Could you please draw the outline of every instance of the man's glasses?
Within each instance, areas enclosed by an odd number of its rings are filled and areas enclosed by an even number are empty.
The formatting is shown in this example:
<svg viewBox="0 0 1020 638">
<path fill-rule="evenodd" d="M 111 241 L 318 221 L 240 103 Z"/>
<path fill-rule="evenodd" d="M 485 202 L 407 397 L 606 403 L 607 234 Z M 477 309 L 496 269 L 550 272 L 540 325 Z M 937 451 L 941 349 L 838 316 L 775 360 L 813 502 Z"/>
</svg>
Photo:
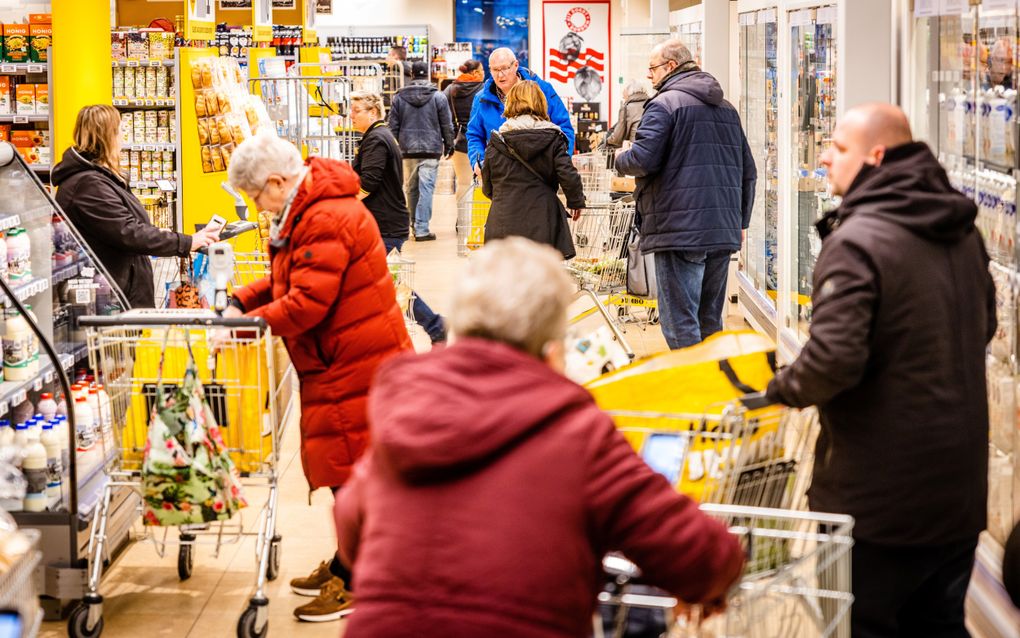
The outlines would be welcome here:
<svg viewBox="0 0 1020 638">
<path fill-rule="evenodd" d="M 507 66 L 499 68 L 494 67 L 490 67 L 490 70 L 494 76 L 502 76 L 507 74 L 513 70 L 517 66 L 517 61 Z"/>
<path fill-rule="evenodd" d="M 672 61 L 670 60 L 659 64 L 650 66 L 648 67 L 648 71 L 651 72 L 660 67 L 670 64 Z"/>
</svg>

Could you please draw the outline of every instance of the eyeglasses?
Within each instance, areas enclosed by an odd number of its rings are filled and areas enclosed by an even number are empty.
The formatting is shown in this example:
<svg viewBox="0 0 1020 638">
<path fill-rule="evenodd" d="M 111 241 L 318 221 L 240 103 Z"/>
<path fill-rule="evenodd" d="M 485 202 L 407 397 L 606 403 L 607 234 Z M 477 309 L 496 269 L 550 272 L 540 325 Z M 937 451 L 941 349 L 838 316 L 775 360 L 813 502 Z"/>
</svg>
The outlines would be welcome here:
<svg viewBox="0 0 1020 638">
<path fill-rule="evenodd" d="M 502 76 L 508 73 L 512 70 L 518 65 L 516 61 L 511 64 L 507 66 L 499 68 L 494 67 L 490 67 L 490 70 L 494 76 Z"/>
<path fill-rule="evenodd" d="M 672 60 L 668 60 L 664 62 L 659 64 L 650 66 L 648 67 L 648 71 L 650 72 L 654 71 L 654 69 L 664 66 L 673 62 Z"/>
</svg>

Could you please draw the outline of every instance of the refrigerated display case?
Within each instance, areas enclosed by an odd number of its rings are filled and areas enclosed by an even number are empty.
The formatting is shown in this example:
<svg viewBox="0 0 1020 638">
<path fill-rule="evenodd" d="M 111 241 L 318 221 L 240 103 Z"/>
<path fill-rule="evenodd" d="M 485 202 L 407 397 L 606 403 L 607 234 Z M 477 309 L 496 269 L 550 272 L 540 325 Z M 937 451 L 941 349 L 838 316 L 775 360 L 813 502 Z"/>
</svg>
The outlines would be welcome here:
<svg viewBox="0 0 1020 638">
<path fill-rule="evenodd" d="M 790 68 L 793 75 L 792 98 L 792 179 L 790 184 L 792 253 L 795 265 L 793 269 L 794 279 L 791 283 L 789 315 L 795 323 L 797 336 L 806 340 L 811 316 L 812 276 L 815 262 L 821 249 L 821 239 L 815 228 L 816 221 L 836 203 L 829 193 L 826 170 L 820 160 L 835 127 L 837 79 L 836 74 L 837 45 L 835 27 L 837 7 L 829 6 L 791 11 L 788 20 L 790 35 Z"/>
<path fill-rule="evenodd" d="M 0 304 L 3 310 L 3 380 L 0 384 L 0 417 L 13 424 L 25 422 L 41 411 L 40 400 L 44 392 L 71 402 L 69 379 L 87 375 L 88 357 L 84 333 L 77 323 L 79 317 L 96 313 L 113 314 L 127 308 L 127 302 L 29 166 L 6 141 L 0 145 L 0 228 L 3 232 L 0 277 L 14 299 L 0 287 Z M 46 477 L 48 487 L 46 501 L 25 501 L 24 511 L 11 511 L 20 528 L 40 529 L 46 576 L 42 592 L 56 600 L 80 597 L 83 549 L 87 544 L 91 515 L 107 478 L 103 468 L 115 452 L 111 428 L 89 427 L 68 408 L 66 447 L 59 464 L 47 464 Z M 116 503 L 119 509 L 128 502 L 123 494 Z"/>
<path fill-rule="evenodd" d="M 738 273 L 738 297 L 757 327 L 770 334 L 776 333 L 776 302 L 778 286 L 778 164 L 778 25 L 776 8 L 739 13 L 738 47 L 740 84 L 739 111 L 758 174 L 755 192 L 754 209 L 741 254 Z"/>
</svg>

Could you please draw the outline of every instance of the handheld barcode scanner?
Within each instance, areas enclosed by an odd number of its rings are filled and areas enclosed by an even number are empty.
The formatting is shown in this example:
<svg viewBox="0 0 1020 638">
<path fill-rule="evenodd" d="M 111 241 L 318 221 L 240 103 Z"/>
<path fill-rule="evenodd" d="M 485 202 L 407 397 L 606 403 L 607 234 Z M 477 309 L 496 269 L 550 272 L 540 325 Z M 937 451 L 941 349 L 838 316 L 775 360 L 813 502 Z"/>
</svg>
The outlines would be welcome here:
<svg viewBox="0 0 1020 638">
<path fill-rule="evenodd" d="M 226 309 L 228 302 L 228 285 L 233 278 L 235 263 L 233 249 L 231 245 L 225 242 L 217 242 L 208 247 L 208 271 L 209 277 L 214 287 L 214 299 L 213 306 L 217 313 L 221 313 Z"/>
</svg>

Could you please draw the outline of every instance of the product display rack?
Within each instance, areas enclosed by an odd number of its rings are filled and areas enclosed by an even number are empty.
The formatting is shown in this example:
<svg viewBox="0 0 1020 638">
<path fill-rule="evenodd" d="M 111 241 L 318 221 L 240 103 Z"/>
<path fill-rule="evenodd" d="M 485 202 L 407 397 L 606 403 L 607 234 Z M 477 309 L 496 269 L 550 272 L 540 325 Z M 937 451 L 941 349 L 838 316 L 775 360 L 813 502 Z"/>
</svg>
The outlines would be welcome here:
<svg viewBox="0 0 1020 638">
<path fill-rule="evenodd" d="M 1020 317 L 1020 256 L 1017 252 L 1017 179 L 1020 162 L 1016 152 L 1020 133 L 1016 117 L 1018 76 L 1014 65 L 1020 21 L 1015 5 L 1002 9 L 1002 3 L 981 3 L 952 11 L 943 6 L 936 14 L 908 17 L 909 32 L 904 40 L 912 43 L 904 99 L 916 138 L 927 141 L 945 168 L 954 187 L 975 200 L 978 207 L 977 223 L 992 261 L 990 270 L 996 286 L 997 332 L 990 345 L 987 372 L 990 425 L 988 530 L 982 534 L 967 602 L 968 628 L 976 638 L 1020 638 L 1020 614 L 1011 604 L 1002 586 L 1001 566 L 1004 540 L 1020 517 L 1020 423 L 1017 410 L 1020 376 L 1017 322 Z"/>
<path fill-rule="evenodd" d="M 8 114 L 0 114 L 0 125 L 10 125 L 12 130 L 46 131 L 45 138 L 40 138 L 44 143 L 41 158 L 48 157 L 49 161 L 29 164 L 31 171 L 47 178 L 57 160 L 54 156 L 52 134 L 53 128 L 52 107 L 47 108 L 47 112 L 43 114 L 18 114 L 13 112 L 16 107 L 12 100 L 11 106 L 12 112 Z M 52 49 L 48 49 L 46 62 L 0 63 L 0 77 L 13 81 L 16 78 L 24 78 L 28 84 L 47 84 L 48 101 L 52 104 L 53 90 L 51 69 Z M 28 82 L 29 79 L 39 80 L 44 78 L 44 82 Z M 34 125 L 46 123 L 45 130 Z M 26 126 L 30 128 L 19 128 Z"/>
<path fill-rule="evenodd" d="M 428 25 L 380 25 L 376 26 L 316 27 L 320 43 L 330 50 L 334 60 L 365 61 L 381 62 L 386 60 L 390 47 L 394 45 L 404 46 L 407 50 L 407 61 L 423 61 L 431 65 L 432 57 L 432 45 L 431 30 Z"/>
<path fill-rule="evenodd" d="M 30 244 L 30 275 L 5 282 L 24 307 L 32 306 L 28 318 L 37 333 L 38 369 L 9 373 L 0 385 L 0 416 L 13 421 L 35 413 L 39 394 L 45 391 L 58 396 L 67 391 L 59 375 L 72 376 L 75 371 L 89 366 L 84 332 L 77 325 L 77 317 L 95 313 L 110 314 L 126 308 L 128 304 L 78 234 L 67 221 L 40 180 L 9 144 L 0 143 L 0 187 L 6 196 L 0 200 L 0 227 L 6 235 L 14 228 L 24 228 Z M 87 543 L 92 513 L 107 479 L 104 469 L 116 450 L 98 444 L 87 451 L 75 452 L 77 444 L 73 418 L 69 417 L 69 461 L 61 476 L 62 496 L 45 511 L 10 512 L 20 527 L 38 529 L 42 534 L 40 546 L 45 556 L 44 605 L 53 616 L 59 614 L 60 604 L 80 596 L 85 565 L 82 561 Z M 134 511 L 126 493 L 117 497 L 117 509 L 124 517 Z M 4 294 L 0 300 L 8 314 L 16 304 Z M 127 527 L 112 529 L 115 540 L 125 537 Z M 9 337 L 5 326 L 3 338 Z"/>
</svg>

